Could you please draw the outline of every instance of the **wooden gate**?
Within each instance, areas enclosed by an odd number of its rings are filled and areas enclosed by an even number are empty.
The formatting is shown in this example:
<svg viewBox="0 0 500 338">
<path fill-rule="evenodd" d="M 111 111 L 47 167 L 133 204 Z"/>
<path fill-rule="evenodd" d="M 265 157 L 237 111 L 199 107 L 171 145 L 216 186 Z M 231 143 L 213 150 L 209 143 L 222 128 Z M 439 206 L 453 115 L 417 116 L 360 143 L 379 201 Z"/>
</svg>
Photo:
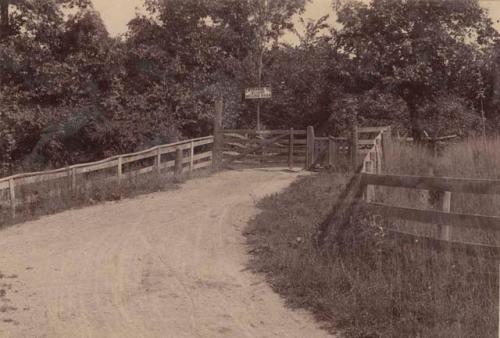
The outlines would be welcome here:
<svg viewBox="0 0 500 338">
<path fill-rule="evenodd" d="M 304 167 L 306 162 L 307 144 L 307 136 L 305 130 L 263 130 L 259 131 L 253 130 L 244 130 L 236 129 L 230 130 L 226 129 L 217 131 L 216 139 L 221 148 L 223 163 L 238 163 L 246 165 L 273 166 L 279 166 L 288 165 L 290 168 L 295 167 Z"/>
</svg>

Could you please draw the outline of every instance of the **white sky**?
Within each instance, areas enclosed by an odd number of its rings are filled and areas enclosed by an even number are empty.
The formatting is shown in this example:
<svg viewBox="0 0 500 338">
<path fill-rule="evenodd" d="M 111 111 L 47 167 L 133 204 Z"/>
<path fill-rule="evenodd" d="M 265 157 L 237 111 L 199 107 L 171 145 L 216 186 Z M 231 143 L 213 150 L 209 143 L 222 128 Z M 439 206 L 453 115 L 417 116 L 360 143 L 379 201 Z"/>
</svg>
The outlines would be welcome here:
<svg viewBox="0 0 500 338">
<path fill-rule="evenodd" d="M 92 0 L 97 11 L 99 11 L 111 35 L 117 35 L 126 32 L 127 28 L 127 23 L 135 16 L 136 8 L 140 8 L 143 4 L 143 0 Z M 313 0 L 306 9 L 305 18 L 317 19 L 326 14 L 332 14 L 331 4 L 332 0 Z M 495 23 L 495 27 L 500 30 L 500 23 L 498 22 L 500 19 L 500 0 L 483 0 L 481 2 L 484 7 L 488 9 L 492 18 Z M 288 38 L 293 43 L 294 38 L 290 35 Z"/>
</svg>

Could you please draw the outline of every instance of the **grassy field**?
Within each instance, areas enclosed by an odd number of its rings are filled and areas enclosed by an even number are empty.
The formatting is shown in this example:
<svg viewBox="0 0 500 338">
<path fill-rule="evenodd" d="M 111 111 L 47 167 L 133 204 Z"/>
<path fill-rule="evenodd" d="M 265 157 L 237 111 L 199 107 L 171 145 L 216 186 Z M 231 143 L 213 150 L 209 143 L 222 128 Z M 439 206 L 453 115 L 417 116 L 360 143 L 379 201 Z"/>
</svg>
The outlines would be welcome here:
<svg viewBox="0 0 500 338">
<path fill-rule="evenodd" d="M 292 306 L 308 308 L 333 331 L 341 331 L 345 337 L 497 337 L 498 275 L 496 263 L 479 257 L 473 253 L 454 250 L 447 256 L 440 247 L 430 246 L 426 241 L 412 242 L 394 237 L 371 215 L 366 214 L 361 210 L 346 220 L 345 224 L 333 224 L 330 240 L 319 249 L 314 240 L 318 225 L 328 216 L 338 196 L 350 177 L 346 174 L 324 172 L 298 181 L 282 194 L 270 196 L 258 204 L 262 211 L 248 227 L 247 236 L 253 257 L 251 267 L 257 271 L 265 273 L 274 289 L 284 296 Z M 499 178 L 495 168 L 500 159 L 494 150 L 500 141 L 492 140 L 485 145 L 480 141 L 469 141 L 451 145 L 438 157 L 424 148 L 396 145 L 385 155 L 392 165 L 385 166 L 388 173 L 430 175 L 429 167 L 436 175 L 462 177 Z M 494 199 L 481 197 L 453 195 L 452 200 L 452 211 L 494 214 L 498 207 Z M 379 191 L 378 198 L 413 206 L 420 197 L 409 191 Z M 497 243 L 495 234 L 473 234 L 461 229 L 453 232 L 453 236 L 472 242 L 480 240 Z M 428 235 L 434 233 L 432 227 L 424 228 L 417 224 L 382 223 L 386 226 L 405 227 L 413 232 Z"/>
</svg>

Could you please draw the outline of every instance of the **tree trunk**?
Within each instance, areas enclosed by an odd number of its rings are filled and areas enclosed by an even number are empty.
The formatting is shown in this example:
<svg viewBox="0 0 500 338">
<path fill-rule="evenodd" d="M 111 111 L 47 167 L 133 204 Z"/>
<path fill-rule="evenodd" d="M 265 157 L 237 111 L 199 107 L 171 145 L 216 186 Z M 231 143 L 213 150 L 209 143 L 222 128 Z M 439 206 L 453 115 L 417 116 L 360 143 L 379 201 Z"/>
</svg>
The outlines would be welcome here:
<svg viewBox="0 0 500 338">
<path fill-rule="evenodd" d="M 415 142 L 419 142 L 422 140 L 423 130 L 422 126 L 421 125 L 418 111 L 416 102 L 413 100 L 408 100 L 406 101 L 409 113 L 409 118 L 411 126 L 411 138 L 412 136 Z"/>
<path fill-rule="evenodd" d="M 9 0 L 0 0 L 0 38 L 7 36 L 9 31 Z"/>
</svg>

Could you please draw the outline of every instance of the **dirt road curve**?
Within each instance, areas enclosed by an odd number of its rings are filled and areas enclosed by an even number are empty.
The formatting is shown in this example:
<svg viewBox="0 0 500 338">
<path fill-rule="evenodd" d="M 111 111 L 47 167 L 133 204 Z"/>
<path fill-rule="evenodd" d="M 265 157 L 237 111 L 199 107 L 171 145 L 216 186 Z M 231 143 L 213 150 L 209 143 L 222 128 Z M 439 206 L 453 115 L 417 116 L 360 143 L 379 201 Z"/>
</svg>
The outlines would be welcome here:
<svg viewBox="0 0 500 338">
<path fill-rule="evenodd" d="M 328 337 L 307 314 L 286 309 L 280 297 L 273 293 L 260 276 L 255 275 L 245 269 L 248 258 L 242 233 L 245 224 L 258 210 L 253 206 L 256 199 L 284 188 L 296 178 L 297 174 L 274 170 L 245 170 L 226 172 L 207 178 L 189 180 L 178 190 L 152 194 L 132 199 L 62 213 L 0 231 L 0 337 L 64 337 L 115 337 L 119 338 L 158 337 L 312 337 Z"/>
</svg>

